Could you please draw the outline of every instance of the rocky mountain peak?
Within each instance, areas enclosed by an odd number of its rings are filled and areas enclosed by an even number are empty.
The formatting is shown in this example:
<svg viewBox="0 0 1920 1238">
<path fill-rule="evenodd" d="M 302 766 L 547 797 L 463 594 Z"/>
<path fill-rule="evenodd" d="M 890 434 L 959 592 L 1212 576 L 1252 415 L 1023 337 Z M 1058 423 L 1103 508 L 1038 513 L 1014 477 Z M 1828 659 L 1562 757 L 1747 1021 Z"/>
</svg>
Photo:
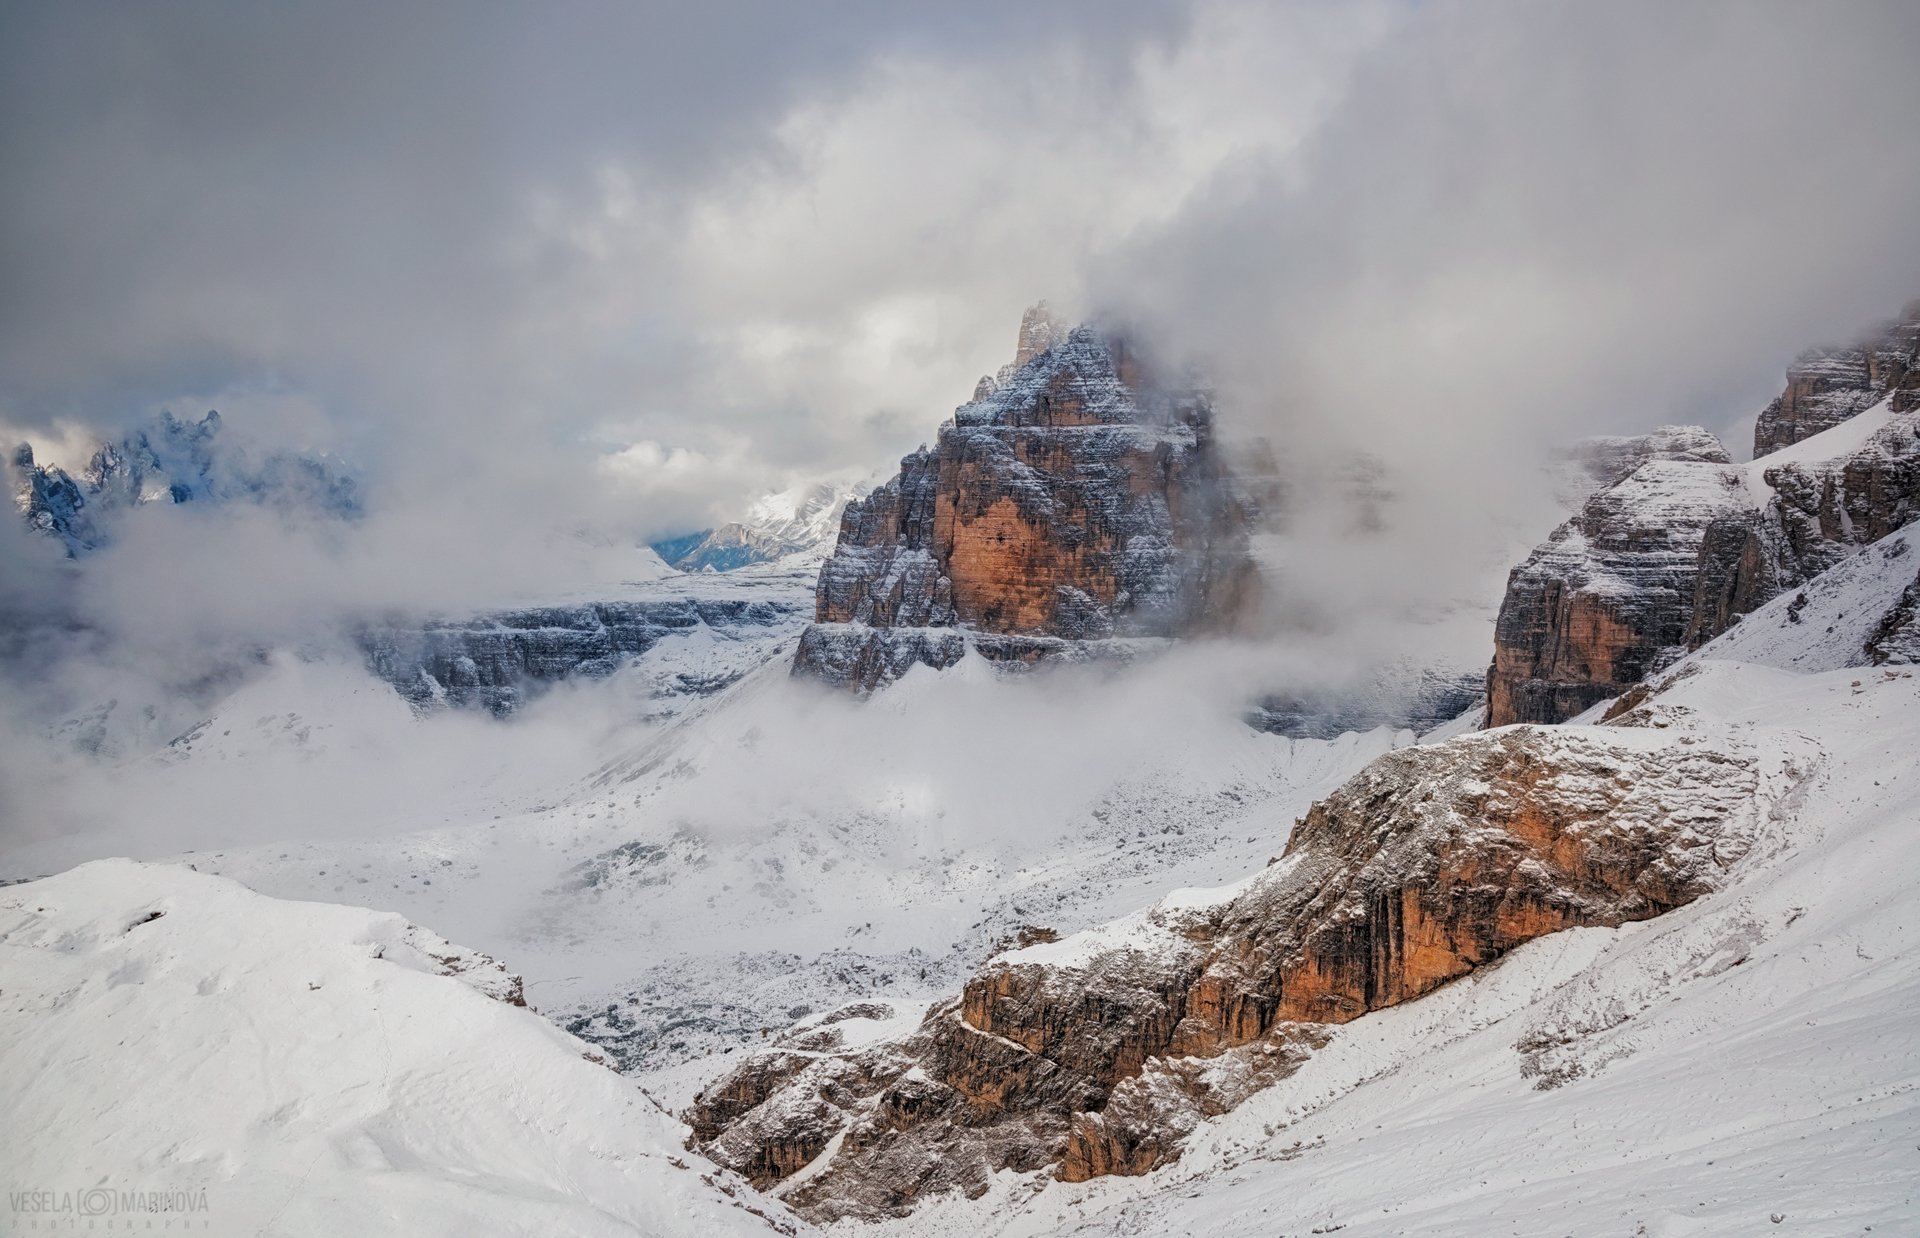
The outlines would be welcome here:
<svg viewBox="0 0 1920 1238">
<path fill-rule="evenodd" d="M 103 546 L 112 536 L 112 524 L 129 509 L 156 502 L 173 503 L 242 501 L 302 510 L 331 517 L 358 516 L 362 503 L 357 481 L 331 457 L 281 450 L 255 451 L 230 439 L 216 410 L 195 421 L 165 410 L 118 438 L 100 442 L 77 479 L 54 464 L 37 464 L 30 449 L 23 444 L 11 460 L 16 474 L 16 503 L 32 527 L 64 542 L 70 555 L 80 555 Z"/>
<path fill-rule="evenodd" d="M 1021 361 L 982 385 L 940 430 L 935 445 L 903 458 L 899 475 L 845 510 L 836 549 L 821 570 L 815 627 L 803 638 L 796 670 L 867 689 L 888 681 L 916 663 L 949 666 L 971 648 L 991 658 L 1026 662 L 1085 654 L 1092 644 L 1116 636 L 1161 638 L 1232 627 L 1252 614 L 1258 582 L 1248 551 L 1249 514 L 1213 441 L 1211 398 L 1197 385 L 1164 381 L 1125 335 L 1086 324 L 1063 333 L 1036 307 L 1021 328 Z M 1026 355 L 1044 337 L 1049 346 Z"/>
<path fill-rule="evenodd" d="M 1020 367 L 1063 340 L 1067 333 L 1067 326 L 1052 313 L 1046 301 L 1041 300 L 1024 311 L 1018 333 L 1014 367 Z"/>
<path fill-rule="evenodd" d="M 1718 437 L 1698 425 L 1664 425 L 1644 434 L 1595 436 L 1580 439 L 1557 452 L 1551 466 L 1556 495 L 1574 511 L 1592 494 L 1616 485 L 1650 460 L 1669 460 L 1728 465 L 1733 461 Z"/>
</svg>

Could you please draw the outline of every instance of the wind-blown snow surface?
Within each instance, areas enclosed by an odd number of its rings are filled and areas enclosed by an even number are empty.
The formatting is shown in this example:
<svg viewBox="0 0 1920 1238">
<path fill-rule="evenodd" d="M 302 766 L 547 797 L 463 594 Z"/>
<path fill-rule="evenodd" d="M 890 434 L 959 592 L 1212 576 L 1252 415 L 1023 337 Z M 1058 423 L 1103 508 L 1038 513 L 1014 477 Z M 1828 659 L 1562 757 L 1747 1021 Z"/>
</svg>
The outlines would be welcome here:
<svg viewBox="0 0 1920 1238">
<path fill-rule="evenodd" d="M 740 1181 L 681 1149 L 685 1129 L 630 1083 L 590 1059 L 590 1048 L 508 1000 L 512 979 L 490 963 L 390 914 L 322 904 L 282 902 L 177 866 L 104 861 L 0 893 L 0 1158 L 10 1190 L 72 1193 L 79 1215 L 13 1210 L 7 1233 L 166 1221 L 170 1230 L 209 1234 L 588 1235 L 793 1234 Z M 159 1216 L 122 1209 L 121 1192 L 159 1192 L 204 1208 Z"/>
<path fill-rule="evenodd" d="M 1873 658 L 1868 646 L 1894 602 L 1920 578 L 1920 555 L 1914 552 L 1920 530 L 1911 525 L 1884 538 L 1818 576 L 1798 590 L 1780 596 L 1750 614 L 1688 661 L 1713 658 L 1805 671 L 1864 665 Z"/>
</svg>

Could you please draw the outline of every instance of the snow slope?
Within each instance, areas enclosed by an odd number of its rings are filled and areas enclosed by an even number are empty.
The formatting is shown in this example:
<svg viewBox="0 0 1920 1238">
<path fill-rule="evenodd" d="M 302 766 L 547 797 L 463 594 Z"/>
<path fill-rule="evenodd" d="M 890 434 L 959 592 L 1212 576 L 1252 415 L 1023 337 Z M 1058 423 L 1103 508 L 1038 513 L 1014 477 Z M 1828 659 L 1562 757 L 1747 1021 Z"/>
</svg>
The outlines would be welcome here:
<svg viewBox="0 0 1920 1238">
<path fill-rule="evenodd" d="M 122 1202 L 121 1192 L 158 1193 L 188 1210 L 162 1218 L 191 1232 L 215 1234 L 595 1235 L 792 1234 L 800 1228 L 725 1174 L 681 1149 L 685 1129 L 578 1041 L 511 1002 L 518 984 L 496 965 L 389 914 L 331 905 L 281 902 L 182 867 L 107 860 L 0 892 L 0 1165 L 13 1191 L 72 1193 L 81 1229 L 94 1217 L 149 1221 Z M 8 1233 L 63 1219 L 59 1212 L 13 1210 Z"/>
<path fill-rule="evenodd" d="M 1633 1235 L 1913 1233 L 1920 1212 L 1920 1050 L 1909 1025 L 1920 1000 L 1920 903 L 1910 877 L 1920 863 L 1920 680 L 1910 668 L 1837 669 L 1808 674 L 1708 659 L 1640 711 L 1642 724 L 1677 728 L 1694 743 L 1816 753 L 1818 775 L 1776 823 L 1777 844 L 1744 861 L 1726 890 L 1652 922 L 1548 935 L 1432 996 L 1343 1025 L 1298 1073 L 1200 1129 L 1180 1163 L 1147 1177 L 1070 1185 L 1009 1174 L 982 1200 L 943 1199 L 912 1217 L 912 1234 L 1054 1234 Z"/>
<path fill-rule="evenodd" d="M 1827 670 L 1867 664 L 1871 658 L 1866 647 L 1897 598 L 1920 576 L 1920 554 L 1913 553 L 1920 531 L 1910 525 L 1880 540 L 1820 575 L 1800 589 L 1776 598 L 1752 613 L 1686 661 L 1721 659 L 1802 671 Z M 1805 443 L 1776 453 L 1784 456 Z"/>
<path fill-rule="evenodd" d="M 416 828 L 198 850 L 192 862 L 278 896 L 348 899 L 394 910 L 508 960 L 527 977 L 529 1000 L 601 1047 L 670 1103 L 679 1103 L 764 1029 L 859 999 L 922 1000 L 948 989 L 1024 923 L 1075 931 L 1150 901 L 1170 885 L 1212 883 L 1224 863 L 1257 866 L 1269 856 L 1270 836 L 1250 816 L 1296 813 L 1380 752 L 1413 741 L 1410 733 L 1383 730 L 1321 742 L 1256 734 L 1225 711 L 1205 715 L 1197 703 L 1149 728 L 1139 721 L 1166 690 L 1131 681 L 1078 698 L 1065 679 L 1055 684 L 915 673 L 885 697 L 864 703 L 789 681 L 783 664 L 771 664 L 661 728 L 618 731 L 604 746 L 627 751 L 571 783 L 502 803 L 501 811 Z M 972 744 L 972 762 L 952 760 L 961 743 Z"/>
</svg>

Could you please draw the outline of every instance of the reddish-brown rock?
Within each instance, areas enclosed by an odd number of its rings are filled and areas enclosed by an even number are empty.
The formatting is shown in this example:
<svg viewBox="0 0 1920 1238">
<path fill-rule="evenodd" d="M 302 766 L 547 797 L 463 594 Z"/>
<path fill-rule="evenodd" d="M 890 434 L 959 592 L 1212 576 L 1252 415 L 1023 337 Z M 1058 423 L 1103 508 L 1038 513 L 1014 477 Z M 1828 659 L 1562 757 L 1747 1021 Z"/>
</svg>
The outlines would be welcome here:
<svg viewBox="0 0 1920 1238">
<path fill-rule="evenodd" d="M 765 1183 L 779 1177 L 794 1148 L 835 1147 L 785 1199 L 813 1219 L 903 1214 L 929 1191 L 981 1191 L 994 1171 L 1048 1167 L 1071 1181 L 1111 1173 L 1142 1173 L 1173 1158 L 1194 1124 L 1297 1068 L 1338 1024 L 1425 994 L 1539 935 L 1576 925 L 1616 925 L 1657 915 L 1706 893 L 1747 847 L 1767 809 L 1754 762 L 1658 731 L 1519 728 L 1399 751 L 1378 759 L 1298 822 L 1282 856 L 1235 896 L 1213 905 L 1167 904 L 1092 932 L 999 955 L 969 980 L 959 1000 L 935 1005 L 907 1039 L 850 1054 L 800 1040 L 744 1064 L 701 1096 L 692 1117 L 703 1151 Z"/>
<path fill-rule="evenodd" d="M 795 671 L 871 689 L 917 662 L 944 667 L 966 652 L 955 630 L 1008 639 L 972 646 L 987 656 L 1035 660 L 1060 652 L 1048 641 L 1093 642 L 1116 636 L 1168 637 L 1232 629 L 1247 622 L 1257 604 L 1258 579 L 1247 550 L 1251 508 L 1235 488 L 1213 439 L 1211 401 L 1197 386 L 1164 383 L 1124 337 L 1085 326 L 1063 333 L 1041 309 L 1023 321 L 1017 366 L 990 380 L 941 429 L 935 445 L 904 458 L 899 476 L 845 509 L 838 546 L 821 571 L 814 626 L 802 640 Z"/>
<path fill-rule="evenodd" d="M 1631 686 L 1731 627 L 1740 618 L 1920 515 L 1920 301 L 1859 346 L 1806 353 L 1789 373 L 1788 390 L 1758 418 L 1754 465 L 1734 467 L 1708 434 L 1696 428 L 1668 428 L 1642 439 L 1598 440 L 1599 449 L 1575 456 L 1562 471 L 1569 479 L 1603 483 L 1622 467 L 1630 471 L 1586 499 L 1581 511 L 1512 571 L 1496 624 L 1494 657 L 1487 676 L 1487 725 L 1564 721 Z M 1885 400 L 1887 423 L 1859 441 L 1842 435 L 1830 458 L 1770 460 L 1763 457 L 1857 416 Z"/>
</svg>

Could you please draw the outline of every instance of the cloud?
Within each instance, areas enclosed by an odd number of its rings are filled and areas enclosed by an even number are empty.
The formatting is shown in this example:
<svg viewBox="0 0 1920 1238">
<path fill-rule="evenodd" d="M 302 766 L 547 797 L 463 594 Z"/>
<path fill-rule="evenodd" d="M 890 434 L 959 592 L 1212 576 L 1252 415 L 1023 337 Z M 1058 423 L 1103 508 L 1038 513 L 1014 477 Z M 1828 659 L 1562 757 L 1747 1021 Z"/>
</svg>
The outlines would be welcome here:
<svg viewBox="0 0 1920 1238">
<path fill-rule="evenodd" d="M 160 701 L 223 664 L 387 607 L 459 609 L 621 578 L 642 539 L 736 518 L 755 496 L 812 477 L 882 467 L 921 441 L 1010 352 L 1017 312 L 1033 298 L 1142 323 L 1167 350 L 1209 359 L 1225 433 L 1266 436 L 1311 496 L 1279 576 L 1296 626 L 1333 634 L 1341 667 L 1401 637 L 1358 619 L 1489 597 L 1515 544 L 1536 540 L 1554 518 L 1529 466 L 1546 444 L 1575 434 L 1698 420 L 1737 439 L 1797 350 L 1888 313 L 1920 291 L 1917 11 L 1911 4 L 1240 3 L 905 6 L 878 3 L 573 6 L 11 6 L 0 26 L 0 422 L 45 446 L 152 412 L 218 409 L 268 441 L 342 453 L 368 479 L 366 518 L 345 526 L 252 511 L 153 510 L 79 573 L 0 537 L 0 601 L 88 665 L 59 696 L 145 683 Z M 1384 461 L 1393 536 L 1327 549 L 1353 451 Z M 1303 664 L 1301 647 L 1276 652 L 1273 675 Z"/>
<path fill-rule="evenodd" d="M 1483 546 L 1503 535 L 1490 516 L 1528 510 L 1529 467 L 1546 445 L 1588 432 L 1638 432 L 1666 422 L 1703 422 L 1745 452 L 1753 416 L 1776 391 L 1793 355 L 1891 314 L 1920 289 L 1920 148 L 1908 119 L 1920 105 L 1920 81 L 1902 63 L 1920 36 L 1920 10 L 1892 3 L 1816 8 L 1792 4 L 1506 5 L 1455 2 L 1411 7 L 1357 61 L 1338 100 L 1299 148 L 1229 161 L 1168 220 L 1132 235 L 1093 269 L 1092 294 L 1169 343 L 1213 358 L 1226 419 L 1262 433 L 1311 471 L 1356 448 L 1384 459 L 1402 511 L 1386 577 L 1443 594 L 1482 570 Z M 1379 575 L 1338 563 L 1301 586 L 1333 598 Z"/>
</svg>

